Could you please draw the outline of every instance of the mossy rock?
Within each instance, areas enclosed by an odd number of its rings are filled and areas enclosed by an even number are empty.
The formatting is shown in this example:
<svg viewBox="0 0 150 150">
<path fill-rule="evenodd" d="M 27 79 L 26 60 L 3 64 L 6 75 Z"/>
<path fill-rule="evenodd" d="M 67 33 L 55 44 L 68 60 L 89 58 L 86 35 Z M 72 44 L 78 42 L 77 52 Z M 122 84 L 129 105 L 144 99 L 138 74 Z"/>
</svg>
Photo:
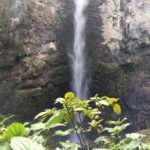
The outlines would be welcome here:
<svg viewBox="0 0 150 150">
<path fill-rule="evenodd" d="M 42 88 L 41 87 L 38 87 L 33 89 L 28 89 L 24 90 L 26 89 L 22 90 L 15 90 L 15 93 L 16 97 L 23 97 L 28 96 L 26 97 L 30 96 L 34 97 L 35 96 L 41 96 Z"/>
<path fill-rule="evenodd" d="M 101 93 L 103 95 L 107 95 L 120 97 L 123 96 L 124 91 L 127 83 L 127 79 L 128 77 L 121 68 L 117 64 L 109 63 L 105 63 L 101 61 L 98 61 L 94 67 L 93 66 L 92 75 L 93 81 L 92 79 L 93 91 L 91 92 L 96 93 Z"/>
</svg>

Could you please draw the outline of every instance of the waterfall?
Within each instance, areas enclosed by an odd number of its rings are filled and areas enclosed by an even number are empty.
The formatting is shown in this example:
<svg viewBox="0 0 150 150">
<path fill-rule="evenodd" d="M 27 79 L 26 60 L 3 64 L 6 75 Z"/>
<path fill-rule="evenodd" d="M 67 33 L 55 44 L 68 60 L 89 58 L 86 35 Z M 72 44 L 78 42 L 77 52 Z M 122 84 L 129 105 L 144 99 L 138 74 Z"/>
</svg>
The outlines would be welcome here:
<svg viewBox="0 0 150 150">
<path fill-rule="evenodd" d="M 74 20 L 74 40 L 73 51 L 71 55 L 70 56 L 72 72 L 72 79 L 73 77 L 72 85 L 72 89 L 73 91 L 76 95 L 78 97 L 81 99 L 86 99 L 88 95 L 88 82 L 87 71 L 86 69 L 87 65 L 85 59 L 86 59 L 85 48 L 85 39 L 86 21 L 86 17 L 84 14 L 84 12 L 88 4 L 88 0 L 74 0 L 75 5 Z M 76 134 L 72 134 L 70 137 L 70 139 L 72 142 L 79 143 L 79 140 Z"/>
<path fill-rule="evenodd" d="M 87 74 L 85 56 L 85 51 L 84 53 L 85 47 L 85 35 L 86 21 L 86 17 L 84 14 L 84 12 L 88 4 L 88 0 L 74 0 L 75 5 L 74 20 L 74 30 L 75 34 L 74 35 L 74 39 L 73 52 L 71 56 L 72 64 L 72 77 L 73 79 L 72 84 L 72 88 L 77 97 L 81 98 L 79 99 L 83 99 L 87 98 L 88 90 L 88 79 L 86 74 Z"/>
</svg>

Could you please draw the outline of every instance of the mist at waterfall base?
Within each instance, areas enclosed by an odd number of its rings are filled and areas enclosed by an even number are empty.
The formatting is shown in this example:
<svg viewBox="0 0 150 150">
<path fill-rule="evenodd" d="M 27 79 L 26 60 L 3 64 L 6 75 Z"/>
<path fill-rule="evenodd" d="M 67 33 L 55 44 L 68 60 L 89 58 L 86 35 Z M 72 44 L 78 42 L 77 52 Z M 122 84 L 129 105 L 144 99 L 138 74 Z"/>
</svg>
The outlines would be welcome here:
<svg viewBox="0 0 150 150">
<path fill-rule="evenodd" d="M 87 75 L 87 68 L 86 64 L 87 64 L 85 59 L 86 57 L 85 44 L 85 38 L 86 21 L 86 17 L 84 13 L 88 5 L 88 0 L 74 0 L 75 7 L 74 18 L 74 42 L 72 54 L 70 56 L 71 65 L 72 73 L 72 85 L 71 83 L 72 90 L 75 94 L 75 95 L 81 99 L 87 99 L 88 97 L 88 92 L 89 86 L 88 88 L 89 83 L 89 79 Z M 76 134 L 72 134 L 70 137 L 70 139 L 72 142 L 79 143 L 79 142 L 78 138 Z M 78 121 L 78 118 L 77 119 Z"/>
</svg>

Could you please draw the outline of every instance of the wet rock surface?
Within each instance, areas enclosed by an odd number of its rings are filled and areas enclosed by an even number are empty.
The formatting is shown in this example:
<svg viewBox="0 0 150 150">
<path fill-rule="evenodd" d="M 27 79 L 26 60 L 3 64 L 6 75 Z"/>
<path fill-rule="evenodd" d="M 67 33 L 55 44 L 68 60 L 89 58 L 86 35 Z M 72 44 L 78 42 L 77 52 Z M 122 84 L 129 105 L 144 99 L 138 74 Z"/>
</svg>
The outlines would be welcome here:
<svg viewBox="0 0 150 150">
<path fill-rule="evenodd" d="M 137 129 L 142 128 L 149 127 L 150 121 L 149 117 L 150 113 L 149 106 L 150 108 L 150 91 L 149 93 L 150 87 L 149 83 L 150 81 L 150 40 L 150 15 L 150 4 L 149 0 L 128 0 L 130 1 L 122 0 L 102 0 L 92 1 L 89 7 L 89 15 L 95 17 L 95 22 L 89 20 L 89 36 L 94 30 L 97 36 L 98 37 L 91 36 L 92 41 L 89 45 L 91 53 L 93 53 L 91 62 L 92 85 L 93 93 L 97 92 L 103 95 L 107 95 L 119 97 L 121 98 L 123 102 L 125 107 L 126 107 L 124 111 L 127 112 L 132 123 Z M 93 23 L 96 25 L 93 28 Z"/>
<path fill-rule="evenodd" d="M 64 94 L 68 89 L 69 75 L 68 63 L 66 57 L 67 46 L 65 44 L 67 41 L 67 34 L 65 27 L 67 27 L 66 19 L 70 13 L 70 9 L 66 7 L 72 7 L 66 5 L 68 1 L 56 0 L 37 0 L 33 1 L 27 0 L 3 0 L 0 4 L 0 112 L 4 114 L 16 114 L 20 118 L 24 120 L 30 119 L 38 112 L 48 107 L 52 106 L 53 101 L 56 97 Z M 66 39 L 62 39 L 65 35 Z"/>
</svg>

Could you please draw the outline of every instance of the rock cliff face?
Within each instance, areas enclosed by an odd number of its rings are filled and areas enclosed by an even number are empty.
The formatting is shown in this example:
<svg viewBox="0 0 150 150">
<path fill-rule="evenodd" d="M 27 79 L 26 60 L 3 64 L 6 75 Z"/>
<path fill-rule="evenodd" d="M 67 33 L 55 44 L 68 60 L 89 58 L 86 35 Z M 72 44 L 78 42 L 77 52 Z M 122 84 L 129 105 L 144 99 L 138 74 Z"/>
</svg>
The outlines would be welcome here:
<svg viewBox="0 0 150 150">
<path fill-rule="evenodd" d="M 91 33 L 95 32 L 96 38 L 93 36 L 91 41 L 88 42 L 90 47 L 89 51 L 92 51 L 93 55 L 91 68 L 92 70 L 92 88 L 94 92 L 97 91 L 108 95 L 121 97 L 124 104 L 133 124 L 138 128 L 142 128 L 149 127 L 150 121 L 150 80 L 150 14 L 150 0 L 102 0 L 92 1 L 89 7 L 89 16 L 94 16 L 94 18 L 90 17 L 89 22 L 89 30 L 91 26 L 91 29 L 88 34 L 89 38 L 86 40 L 89 40 Z"/>
<path fill-rule="evenodd" d="M 73 34 L 73 0 L 1 0 L 0 7 L 0 113 L 15 113 L 21 118 L 28 119 L 42 109 L 51 105 L 54 98 L 63 94 L 68 90 L 70 82 L 70 72 L 67 53 L 72 48 Z M 86 15 L 88 15 L 86 36 L 87 43 L 86 47 L 88 54 L 89 71 L 91 75 L 91 94 L 100 93 L 104 95 L 120 97 L 133 124 L 139 128 L 149 127 L 150 121 L 150 54 L 150 0 L 90 0 Z"/>
<path fill-rule="evenodd" d="M 68 48 L 66 45 L 68 39 L 70 38 L 68 33 L 71 33 L 68 28 L 68 24 L 71 28 L 71 23 L 68 18 L 72 18 L 70 10 L 71 5 L 65 5 L 68 3 L 67 0 L 21 0 L 2 0 L 0 3 L 0 112 L 5 114 L 12 113 L 25 120 L 30 118 L 40 110 L 44 109 L 49 106 L 53 103 L 53 99 L 62 94 L 68 89 L 69 74 L 68 63 L 66 57 L 66 52 Z"/>
</svg>

